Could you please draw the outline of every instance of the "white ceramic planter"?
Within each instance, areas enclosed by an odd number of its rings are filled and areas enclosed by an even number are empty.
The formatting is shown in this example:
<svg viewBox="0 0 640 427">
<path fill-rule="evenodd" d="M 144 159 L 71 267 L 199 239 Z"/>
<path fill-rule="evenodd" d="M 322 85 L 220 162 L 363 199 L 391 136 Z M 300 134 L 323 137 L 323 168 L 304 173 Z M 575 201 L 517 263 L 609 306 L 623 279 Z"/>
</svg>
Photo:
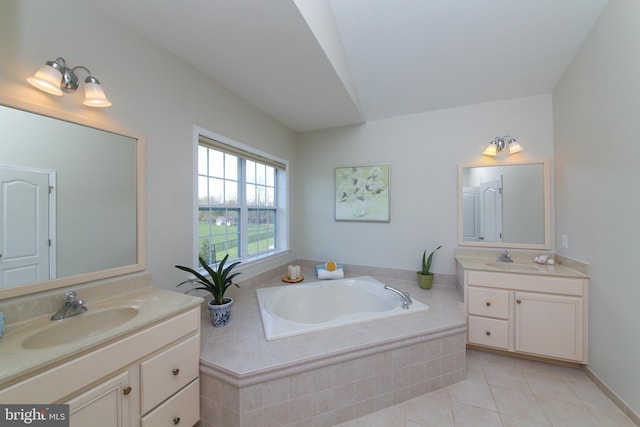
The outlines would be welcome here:
<svg viewBox="0 0 640 427">
<path fill-rule="evenodd" d="M 212 325 L 215 327 L 220 327 L 224 326 L 228 323 L 231 314 L 231 310 L 233 303 L 233 298 L 224 298 L 224 301 L 228 301 L 226 303 L 221 305 L 217 305 L 213 304 L 213 300 L 208 302 L 208 308 L 209 308 Z"/>
</svg>

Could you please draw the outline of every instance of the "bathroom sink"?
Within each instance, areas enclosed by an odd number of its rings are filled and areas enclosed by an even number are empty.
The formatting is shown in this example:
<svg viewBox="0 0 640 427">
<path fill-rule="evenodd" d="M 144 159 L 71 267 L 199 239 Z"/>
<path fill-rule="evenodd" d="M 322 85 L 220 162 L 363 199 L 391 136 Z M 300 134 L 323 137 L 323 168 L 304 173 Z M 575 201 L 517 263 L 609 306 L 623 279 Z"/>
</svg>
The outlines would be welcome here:
<svg viewBox="0 0 640 427">
<path fill-rule="evenodd" d="M 69 344 L 106 331 L 117 327 L 127 322 L 135 317 L 138 313 L 137 307 L 126 306 L 94 311 L 89 311 L 69 318 L 56 321 L 46 320 L 50 323 L 45 327 L 31 334 L 22 341 L 22 347 L 26 349 L 39 349 L 51 347 L 64 344 Z"/>
<path fill-rule="evenodd" d="M 496 262 L 489 262 L 485 264 L 490 267 L 504 270 L 509 271 L 516 271 L 514 272 L 523 271 L 538 271 L 543 270 L 537 266 L 531 265 L 514 263 Z"/>
</svg>

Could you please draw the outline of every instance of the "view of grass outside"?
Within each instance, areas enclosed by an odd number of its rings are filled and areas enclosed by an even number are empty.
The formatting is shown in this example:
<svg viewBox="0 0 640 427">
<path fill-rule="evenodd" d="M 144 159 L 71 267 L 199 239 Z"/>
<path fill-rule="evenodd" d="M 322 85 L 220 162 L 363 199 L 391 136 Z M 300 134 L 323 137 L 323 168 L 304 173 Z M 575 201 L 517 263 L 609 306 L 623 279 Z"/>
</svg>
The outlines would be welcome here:
<svg viewBox="0 0 640 427">
<path fill-rule="evenodd" d="M 212 221 L 203 220 L 202 215 L 198 224 L 199 247 L 199 255 L 210 263 L 215 261 L 219 261 L 228 253 L 229 259 L 238 258 L 244 254 L 239 254 L 239 242 L 240 234 L 236 219 L 229 219 L 231 216 L 219 216 Z M 273 211 L 268 211 L 268 215 L 252 215 L 250 212 L 250 220 L 247 231 L 248 241 L 248 255 L 252 255 L 267 251 L 275 247 L 275 228 L 273 222 L 266 223 L 259 221 L 251 221 L 251 217 L 260 216 L 272 219 L 274 215 Z"/>
</svg>

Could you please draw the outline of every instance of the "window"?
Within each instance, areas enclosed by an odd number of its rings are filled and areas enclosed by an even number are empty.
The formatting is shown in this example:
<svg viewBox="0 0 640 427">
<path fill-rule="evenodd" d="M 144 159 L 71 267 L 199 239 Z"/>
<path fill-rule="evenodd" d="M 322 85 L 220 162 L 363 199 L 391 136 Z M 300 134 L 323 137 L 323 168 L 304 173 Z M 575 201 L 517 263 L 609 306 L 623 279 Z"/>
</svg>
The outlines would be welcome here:
<svg viewBox="0 0 640 427">
<path fill-rule="evenodd" d="M 198 139 L 197 204 L 197 243 L 198 255 L 212 264 L 229 254 L 230 259 L 250 260 L 278 252 L 286 248 L 286 222 L 283 218 L 283 208 L 286 201 L 286 164 L 267 157 L 237 143 L 232 145 L 200 135 Z"/>
</svg>

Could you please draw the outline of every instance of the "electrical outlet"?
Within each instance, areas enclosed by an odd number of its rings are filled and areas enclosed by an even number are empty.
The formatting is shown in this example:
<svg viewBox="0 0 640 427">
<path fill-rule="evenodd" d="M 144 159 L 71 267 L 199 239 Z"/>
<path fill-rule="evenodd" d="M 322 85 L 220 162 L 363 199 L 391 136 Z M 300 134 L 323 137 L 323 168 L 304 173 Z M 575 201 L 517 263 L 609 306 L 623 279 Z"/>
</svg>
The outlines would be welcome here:
<svg viewBox="0 0 640 427">
<path fill-rule="evenodd" d="M 566 235 L 562 235 L 561 238 L 561 244 L 562 248 L 567 249 L 568 249 L 568 236 Z"/>
</svg>

